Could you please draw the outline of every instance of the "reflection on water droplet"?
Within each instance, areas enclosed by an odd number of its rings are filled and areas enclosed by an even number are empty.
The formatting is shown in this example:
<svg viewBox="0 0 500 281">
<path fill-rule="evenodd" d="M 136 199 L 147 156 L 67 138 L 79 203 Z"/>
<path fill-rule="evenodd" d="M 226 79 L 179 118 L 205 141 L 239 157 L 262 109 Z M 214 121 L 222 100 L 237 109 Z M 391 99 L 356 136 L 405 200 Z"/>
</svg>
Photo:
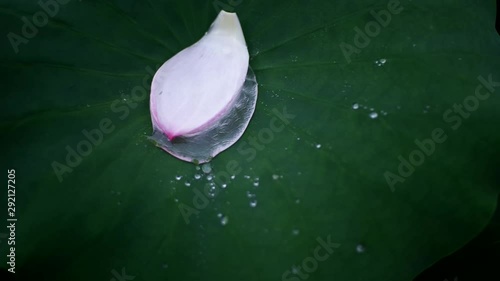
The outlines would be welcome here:
<svg viewBox="0 0 500 281">
<path fill-rule="evenodd" d="M 320 147 L 321 149 L 321 144 L 316 144 L 316 146 L 315 147 L 319 149 Z"/>
<path fill-rule="evenodd" d="M 370 118 L 372 119 L 376 119 L 378 117 L 378 113 L 374 112 L 371 112 L 369 115 Z"/>
<path fill-rule="evenodd" d="M 223 184 L 222 183 L 221 188 L 223 188 L 223 189 L 227 187 L 227 184 Z"/>
<path fill-rule="evenodd" d="M 176 178 L 174 179 L 178 180 L 182 179 L 182 176 L 178 175 L 174 177 Z"/>
<path fill-rule="evenodd" d="M 257 201 L 255 198 L 253 201 L 252 199 L 249 203 L 250 207 L 252 207 L 252 208 L 257 206 Z"/>
<path fill-rule="evenodd" d="M 359 109 L 359 104 L 358 103 L 354 103 L 352 106 L 352 108 L 356 110 L 357 109 Z"/>
<path fill-rule="evenodd" d="M 220 221 L 221 225 L 223 226 L 227 225 L 228 221 L 228 217 L 227 216 L 223 216 Z"/>
<path fill-rule="evenodd" d="M 203 164 L 201 168 L 203 172 L 208 174 L 209 173 L 212 171 L 211 165 L 208 163 L 204 163 L 206 164 Z"/>
<path fill-rule="evenodd" d="M 231 179 L 235 179 L 235 177 L 237 176 L 233 175 L 232 174 Z"/>
</svg>

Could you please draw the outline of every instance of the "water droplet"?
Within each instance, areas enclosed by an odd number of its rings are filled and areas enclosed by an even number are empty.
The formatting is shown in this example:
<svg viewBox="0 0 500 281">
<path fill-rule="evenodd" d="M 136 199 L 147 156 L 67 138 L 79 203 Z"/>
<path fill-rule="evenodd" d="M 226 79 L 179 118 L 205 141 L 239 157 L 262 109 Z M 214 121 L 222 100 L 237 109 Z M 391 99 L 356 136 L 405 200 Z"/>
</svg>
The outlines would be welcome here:
<svg viewBox="0 0 500 281">
<path fill-rule="evenodd" d="M 376 119 L 378 117 L 378 113 L 374 112 L 371 112 L 369 115 L 370 118 L 372 119 Z"/>
<path fill-rule="evenodd" d="M 196 170 L 200 170 L 201 169 L 200 166 L 196 166 L 195 168 Z"/>
<path fill-rule="evenodd" d="M 299 229 L 293 229 L 292 232 L 292 234 L 296 236 L 299 235 L 300 231 Z"/>
<path fill-rule="evenodd" d="M 201 178 L 201 175 L 199 174 L 195 174 L 194 176 L 195 180 L 196 178 L 197 180 Z"/>
<path fill-rule="evenodd" d="M 272 176 L 273 180 L 275 180 L 279 179 L 279 175 L 273 174 Z"/>
<path fill-rule="evenodd" d="M 359 109 L 359 104 L 358 103 L 354 103 L 352 106 L 352 108 L 356 110 Z"/>
<path fill-rule="evenodd" d="M 235 177 L 237 176 L 233 175 L 232 174 L 231 179 L 235 179 Z"/>
<path fill-rule="evenodd" d="M 378 60 L 376 60 L 375 63 L 377 66 L 381 66 L 385 64 L 387 60 L 384 58 Z"/>
<path fill-rule="evenodd" d="M 364 245 L 360 244 L 359 243 L 356 247 L 356 251 L 357 253 L 361 253 L 365 252 L 366 249 L 365 249 Z"/>
<path fill-rule="evenodd" d="M 245 180 L 246 179 L 250 179 L 250 176 L 248 175 L 244 175 Z"/>
<path fill-rule="evenodd" d="M 256 180 L 253 184 L 254 187 L 258 187 L 259 186 L 259 182 L 257 181 Z"/>
<path fill-rule="evenodd" d="M 223 188 L 223 189 L 227 187 L 227 184 L 223 184 L 222 183 L 221 188 Z"/>
<path fill-rule="evenodd" d="M 220 218 L 224 215 L 222 213 L 218 213 L 217 216 L 218 217 Z"/>
<path fill-rule="evenodd" d="M 210 181 L 214 178 L 213 177 L 212 175 L 207 175 L 207 177 L 206 177 L 208 181 Z"/>
<path fill-rule="evenodd" d="M 300 141 L 300 137 L 297 137 L 297 141 Z"/>
<path fill-rule="evenodd" d="M 176 180 L 181 180 L 182 178 L 182 176 L 178 175 L 176 176 L 175 177 Z"/>
<path fill-rule="evenodd" d="M 315 147 L 319 149 L 320 147 L 321 149 L 321 144 L 316 144 L 316 146 Z"/>
<path fill-rule="evenodd" d="M 203 164 L 201 168 L 203 172 L 207 174 L 211 172 L 212 170 L 211 165 L 208 163 L 204 163 L 206 164 Z"/>
<path fill-rule="evenodd" d="M 173 200 L 177 203 L 179 200 L 176 198 Z"/>
<path fill-rule="evenodd" d="M 223 216 L 220 221 L 221 225 L 223 226 L 227 225 L 228 221 L 228 217 L 227 216 Z"/>
<path fill-rule="evenodd" d="M 254 208 L 255 207 L 257 206 L 257 201 L 255 198 L 253 201 L 252 199 L 249 203 L 250 207 Z"/>
<path fill-rule="evenodd" d="M 252 198 L 256 196 L 256 195 L 251 193 L 250 191 L 246 191 L 246 194 L 248 198 Z"/>
<path fill-rule="evenodd" d="M 185 184 L 185 186 L 189 187 L 190 185 L 191 187 L 191 183 L 186 181 Z"/>
<path fill-rule="evenodd" d="M 301 203 L 300 202 L 300 199 L 296 199 L 295 202 L 297 204 Z"/>
</svg>

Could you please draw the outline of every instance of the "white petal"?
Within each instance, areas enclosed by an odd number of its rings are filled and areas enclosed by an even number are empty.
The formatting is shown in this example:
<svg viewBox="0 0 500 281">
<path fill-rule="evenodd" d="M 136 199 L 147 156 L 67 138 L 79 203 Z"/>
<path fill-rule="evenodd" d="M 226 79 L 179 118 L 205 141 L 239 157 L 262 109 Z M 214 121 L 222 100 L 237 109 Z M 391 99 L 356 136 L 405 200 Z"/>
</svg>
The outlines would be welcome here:
<svg viewBox="0 0 500 281">
<path fill-rule="evenodd" d="M 171 140 L 179 136 L 187 136 L 194 135 L 208 128 L 228 112 L 238 96 L 244 83 L 248 68 L 249 56 L 242 30 L 236 14 L 221 11 L 209 30 L 198 42 L 182 51 L 163 64 L 154 77 L 151 92 L 151 113 L 155 129 L 160 130 Z"/>
</svg>

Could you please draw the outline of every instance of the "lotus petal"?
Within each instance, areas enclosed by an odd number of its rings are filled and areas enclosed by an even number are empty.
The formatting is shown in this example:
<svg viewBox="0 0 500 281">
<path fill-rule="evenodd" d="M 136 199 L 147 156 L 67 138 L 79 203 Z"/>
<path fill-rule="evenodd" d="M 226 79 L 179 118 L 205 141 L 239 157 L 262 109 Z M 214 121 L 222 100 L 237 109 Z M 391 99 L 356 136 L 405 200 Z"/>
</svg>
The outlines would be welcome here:
<svg viewBox="0 0 500 281">
<path fill-rule="evenodd" d="M 150 106 L 154 132 L 152 138 L 157 145 L 176 157 L 187 161 L 200 163 L 210 161 L 213 157 L 233 144 L 241 137 L 254 111 L 257 97 L 257 85 L 255 77 L 248 64 L 249 56 L 242 30 L 236 14 L 221 11 L 207 33 L 196 43 L 180 52 L 163 64 L 154 76 L 151 89 Z"/>
</svg>

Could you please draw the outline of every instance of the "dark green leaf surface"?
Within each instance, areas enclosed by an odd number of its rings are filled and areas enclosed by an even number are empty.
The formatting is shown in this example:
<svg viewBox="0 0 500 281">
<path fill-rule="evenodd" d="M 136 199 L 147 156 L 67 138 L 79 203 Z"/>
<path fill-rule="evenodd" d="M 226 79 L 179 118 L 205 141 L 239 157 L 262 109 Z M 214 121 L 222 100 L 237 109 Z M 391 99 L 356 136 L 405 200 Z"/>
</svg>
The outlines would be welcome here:
<svg viewBox="0 0 500 281">
<path fill-rule="evenodd" d="M 500 40 L 494 29 L 494 1 L 402 1 L 403 12 L 392 15 L 390 23 L 348 62 L 339 46 L 343 42 L 354 46 L 355 27 L 363 28 L 374 19 L 370 12 L 387 9 L 387 1 L 330 1 L 326 0 L 256 1 L 75 1 L 59 6 L 59 12 L 15 53 L 6 35 L 11 32 L 21 35 L 22 17 L 30 18 L 41 9 L 35 1 L 1 0 L 0 4 L 2 39 L 0 49 L 3 92 L 1 96 L 2 170 L 16 168 L 16 266 L 17 274 L 45 280 L 110 280 L 123 269 L 137 280 L 282 280 L 283 273 L 314 255 L 318 236 L 341 245 L 317 269 L 307 274 L 309 280 L 409 280 L 433 263 L 463 246 L 483 229 L 494 212 L 498 190 L 500 86 L 454 129 L 442 114 L 474 93 L 480 76 L 500 81 Z M 257 110 L 241 140 L 210 163 L 217 183 L 229 165 L 238 165 L 226 189 L 217 184 L 217 195 L 186 224 L 179 206 L 193 206 L 194 190 L 201 190 L 209 182 L 195 166 L 175 159 L 146 140 L 152 131 L 147 98 L 136 104 L 130 95 L 136 87 L 165 61 L 203 36 L 222 4 L 234 9 L 240 18 L 259 85 Z M 419 140 L 430 138 L 435 128 L 442 128 L 447 137 L 412 175 L 390 188 L 383 175 L 387 171 L 397 174 L 399 154 L 407 160 Z M 86 138 L 81 131 L 98 129 L 102 120 L 110 120 L 114 129 L 99 144 L 59 181 L 52 167 L 54 161 L 66 165 L 66 145 L 73 149 Z M 2 268 L 6 268 L 7 242 L 0 243 Z M 285 111 L 294 116 L 283 125 L 275 113 Z M 228 218 L 226 225 L 222 225 L 218 213 Z M 364 245 L 363 253 L 356 252 L 357 245 Z M 2 206 L 1 219 L 5 222 L 6 212 Z M 371 107 L 379 116 L 370 118 Z"/>
</svg>

